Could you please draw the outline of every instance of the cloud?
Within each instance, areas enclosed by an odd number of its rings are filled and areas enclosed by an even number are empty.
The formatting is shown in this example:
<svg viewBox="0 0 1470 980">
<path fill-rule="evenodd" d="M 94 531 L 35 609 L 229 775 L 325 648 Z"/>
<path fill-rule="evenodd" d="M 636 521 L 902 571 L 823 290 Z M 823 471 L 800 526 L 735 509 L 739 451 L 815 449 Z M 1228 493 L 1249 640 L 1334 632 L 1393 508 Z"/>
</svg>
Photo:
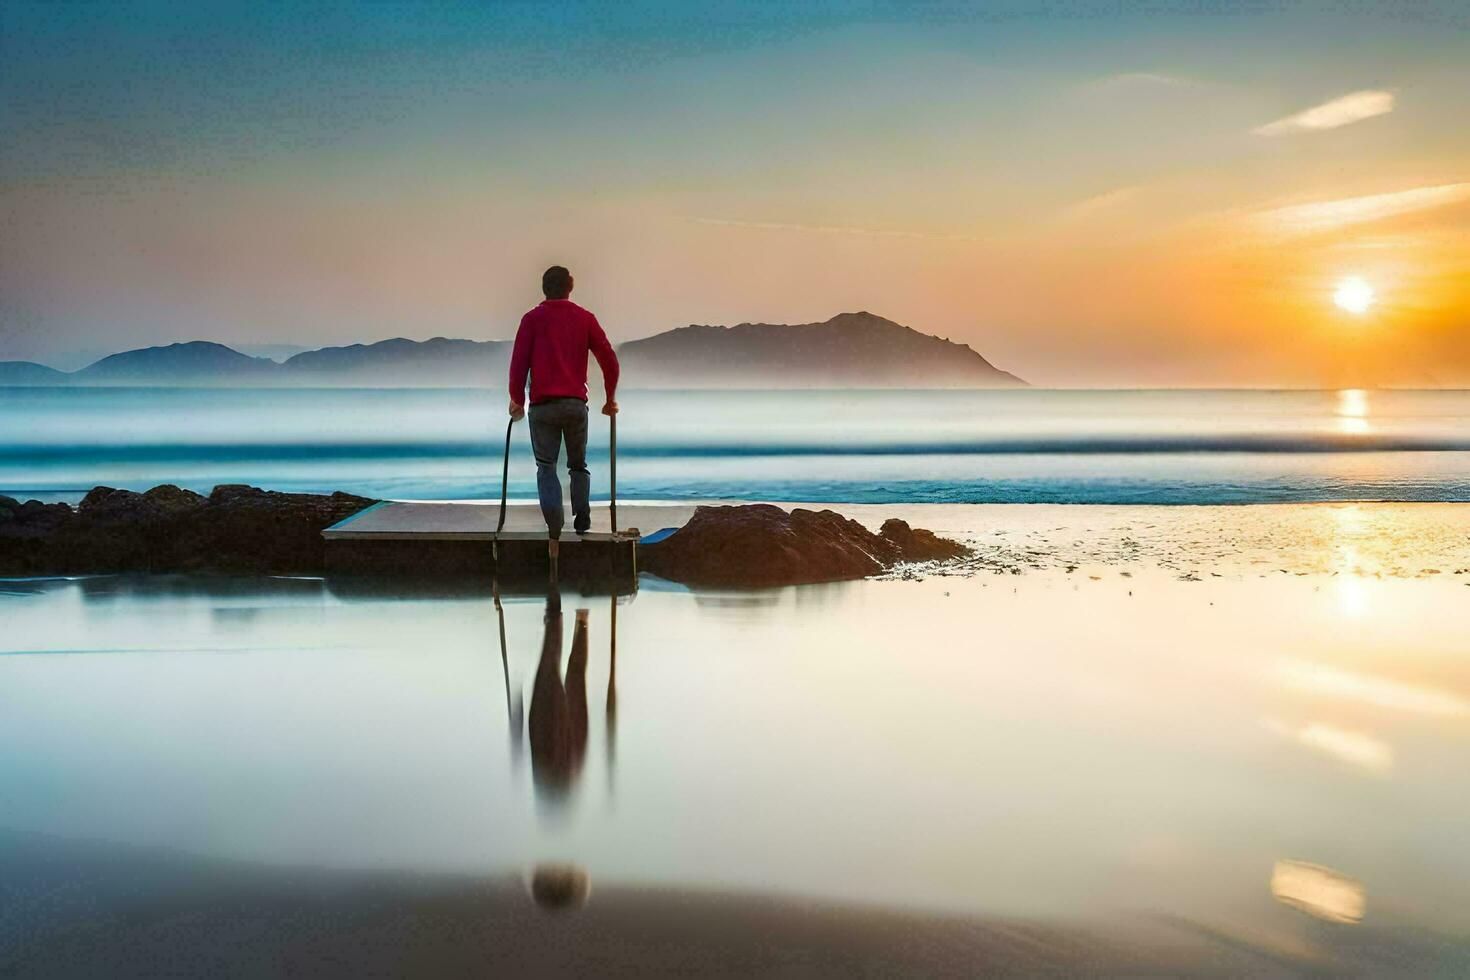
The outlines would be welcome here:
<svg viewBox="0 0 1470 980">
<path fill-rule="evenodd" d="M 1139 186 L 1125 186 L 1090 197 L 1070 205 L 1063 210 L 1062 216 L 1067 219 L 1083 219 L 1119 206 L 1136 197 L 1143 188 Z"/>
<path fill-rule="evenodd" d="M 1101 90 L 1152 87 L 1174 87 L 1188 84 L 1185 80 L 1165 74 L 1141 71 L 1120 73 L 1093 80 L 1087 86 Z"/>
<path fill-rule="evenodd" d="M 1391 112 L 1395 106 L 1395 95 L 1390 91 L 1366 90 L 1348 94 L 1256 128 L 1252 132 L 1257 135 L 1270 137 L 1337 128 Z"/>
<path fill-rule="evenodd" d="M 1262 211 L 1254 215 L 1254 221 L 1265 232 L 1284 235 L 1301 235 L 1317 233 L 1345 226 L 1381 220 L 1405 214 L 1444 207 L 1470 201 L 1470 182 L 1457 183 L 1407 189 L 1394 192 L 1289 206 Z"/>
</svg>

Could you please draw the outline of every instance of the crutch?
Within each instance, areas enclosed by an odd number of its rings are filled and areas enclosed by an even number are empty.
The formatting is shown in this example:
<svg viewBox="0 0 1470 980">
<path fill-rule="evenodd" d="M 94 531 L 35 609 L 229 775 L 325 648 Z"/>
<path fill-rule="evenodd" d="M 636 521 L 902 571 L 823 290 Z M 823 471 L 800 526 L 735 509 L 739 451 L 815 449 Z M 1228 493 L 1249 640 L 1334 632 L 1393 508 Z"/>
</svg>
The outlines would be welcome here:
<svg viewBox="0 0 1470 980">
<path fill-rule="evenodd" d="M 498 540 L 506 519 L 508 476 L 509 457 L 512 431 L 516 419 L 512 416 L 507 424 L 504 450 L 502 480 L 502 489 L 499 516 L 495 537 L 492 541 L 492 553 L 495 564 L 498 571 Z"/>
<path fill-rule="evenodd" d="M 618 528 L 616 509 L 616 466 L 617 444 L 617 416 L 615 413 L 609 416 L 610 423 L 610 521 L 612 534 L 616 535 Z"/>
</svg>

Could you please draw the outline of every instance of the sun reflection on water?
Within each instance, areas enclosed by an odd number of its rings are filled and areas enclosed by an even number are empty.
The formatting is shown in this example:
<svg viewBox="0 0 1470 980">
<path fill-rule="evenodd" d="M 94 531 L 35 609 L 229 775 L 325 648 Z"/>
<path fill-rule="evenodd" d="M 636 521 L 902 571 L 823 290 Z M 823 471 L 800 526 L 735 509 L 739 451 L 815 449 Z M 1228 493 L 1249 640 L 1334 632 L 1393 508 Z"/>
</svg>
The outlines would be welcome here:
<svg viewBox="0 0 1470 980">
<path fill-rule="evenodd" d="M 1331 665 L 1296 660 L 1280 662 L 1274 669 L 1274 679 L 1284 687 L 1316 695 L 1429 716 L 1454 717 L 1470 713 L 1470 702 L 1454 691 L 1439 687 L 1418 685 L 1343 669 Z"/>
<path fill-rule="evenodd" d="M 1295 860 L 1278 860 L 1274 866 L 1270 884 L 1271 893 L 1279 902 L 1326 921 L 1344 924 L 1357 924 L 1364 918 L 1366 904 L 1365 889 L 1361 882 L 1323 866 Z"/>
<path fill-rule="evenodd" d="M 1354 618 L 1361 618 L 1368 610 L 1368 588 L 1361 576 L 1362 561 L 1356 541 L 1365 534 L 1365 517 L 1358 506 L 1348 506 L 1335 511 L 1334 555 L 1331 564 L 1331 570 L 1337 577 L 1334 584 L 1339 609 L 1343 615 Z"/>
<path fill-rule="evenodd" d="M 1367 434 L 1371 429 L 1368 419 L 1369 410 L 1368 393 L 1361 389 L 1345 389 L 1338 392 L 1336 411 L 1338 431 L 1344 434 L 1355 435 Z"/>
</svg>

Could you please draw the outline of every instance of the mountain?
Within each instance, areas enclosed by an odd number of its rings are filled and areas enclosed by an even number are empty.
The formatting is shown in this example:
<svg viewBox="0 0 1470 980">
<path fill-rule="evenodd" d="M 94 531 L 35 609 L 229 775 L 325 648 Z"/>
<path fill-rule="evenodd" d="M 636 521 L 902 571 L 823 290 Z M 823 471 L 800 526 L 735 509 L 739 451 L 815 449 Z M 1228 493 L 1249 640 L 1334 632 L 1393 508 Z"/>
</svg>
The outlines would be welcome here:
<svg viewBox="0 0 1470 980">
<path fill-rule="evenodd" d="M 619 349 L 624 375 L 632 386 L 715 387 L 981 387 L 1025 385 L 1020 378 L 998 369 L 970 347 L 919 332 L 871 313 L 842 313 L 824 322 L 798 325 L 743 323 L 733 327 L 693 325 L 622 345 Z"/>
<path fill-rule="evenodd" d="M 229 345 L 235 350 L 253 357 L 264 358 L 278 362 L 283 362 L 296 354 L 315 349 L 314 347 L 292 344 L 243 344 L 233 343 Z"/>
<path fill-rule="evenodd" d="M 368 344 L 324 348 L 295 354 L 282 365 L 281 380 L 294 384 L 384 386 L 491 386 L 501 382 L 508 367 L 511 341 L 476 341 L 438 337 L 422 342 L 399 338 Z"/>
<path fill-rule="evenodd" d="M 626 387 L 980 387 L 1025 385 L 1020 379 L 996 368 L 970 347 L 925 334 L 868 312 L 840 314 L 822 323 L 785 325 L 743 323 L 734 327 L 693 325 L 621 345 L 618 349 Z M 402 338 L 298 352 L 283 363 L 244 354 L 221 344 L 196 341 L 111 354 L 76 372 L 59 372 L 30 362 L 0 362 L 0 385 L 82 384 L 87 385 L 226 386 L 503 387 L 512 342 L 436 338 L 422 342 Z M 590 366 L 589 388 L 596 393 L 602 385 L 594 360 Z"/>
<path fill-rule="evenodd" d="M 196 341 L 123 352 L 106 357 L 68 376 L 73 383 L 109 385 L 200 385 L 269 383 L 280 366 L 267 359 L 250 357 L 221 344 Z"/>
<path fill-rule="evenodd" d="M 39 386 L 65 383 L 69 375 L 65 373 L 43 365 L 25 361 L 0 361 L 0 386 Z"/>
</svg>

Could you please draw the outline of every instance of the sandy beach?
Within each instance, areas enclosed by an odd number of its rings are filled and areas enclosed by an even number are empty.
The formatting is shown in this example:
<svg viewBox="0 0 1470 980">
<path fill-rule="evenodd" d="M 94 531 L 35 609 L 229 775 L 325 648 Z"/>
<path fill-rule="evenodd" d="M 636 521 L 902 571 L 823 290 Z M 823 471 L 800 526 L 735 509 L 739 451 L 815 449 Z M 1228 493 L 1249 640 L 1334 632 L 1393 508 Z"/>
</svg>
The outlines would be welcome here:
<svg viewBox="0 0 1470 980">
<path fill-rule="evenodd" d="M 489 973 L 528 976 L 976 976 L 1146 975 L 1206 977 L 1319 975 L 1347 970 L 1381 976 L 1458 972 L 1467 959 L 1426 937 L 1404 938 L 1367 929 L 1332 954 L 1298 944 L 1263 944 L 1176 916 L 1114 915 L 1083 920 L 1001 919 L 919 913 L 768 895 L 621 887 L 599 888 L 595 903 L 574 911 L 538 910 L 516 876 L 469 877 L 350 872 L 230 863 L 141 848 L 5 834 L 2 861 L 11 913 L 0 928 L 0 972 L 27 977 L 202 975 L 255 976 L 454 976 Z"/>
</svg>

